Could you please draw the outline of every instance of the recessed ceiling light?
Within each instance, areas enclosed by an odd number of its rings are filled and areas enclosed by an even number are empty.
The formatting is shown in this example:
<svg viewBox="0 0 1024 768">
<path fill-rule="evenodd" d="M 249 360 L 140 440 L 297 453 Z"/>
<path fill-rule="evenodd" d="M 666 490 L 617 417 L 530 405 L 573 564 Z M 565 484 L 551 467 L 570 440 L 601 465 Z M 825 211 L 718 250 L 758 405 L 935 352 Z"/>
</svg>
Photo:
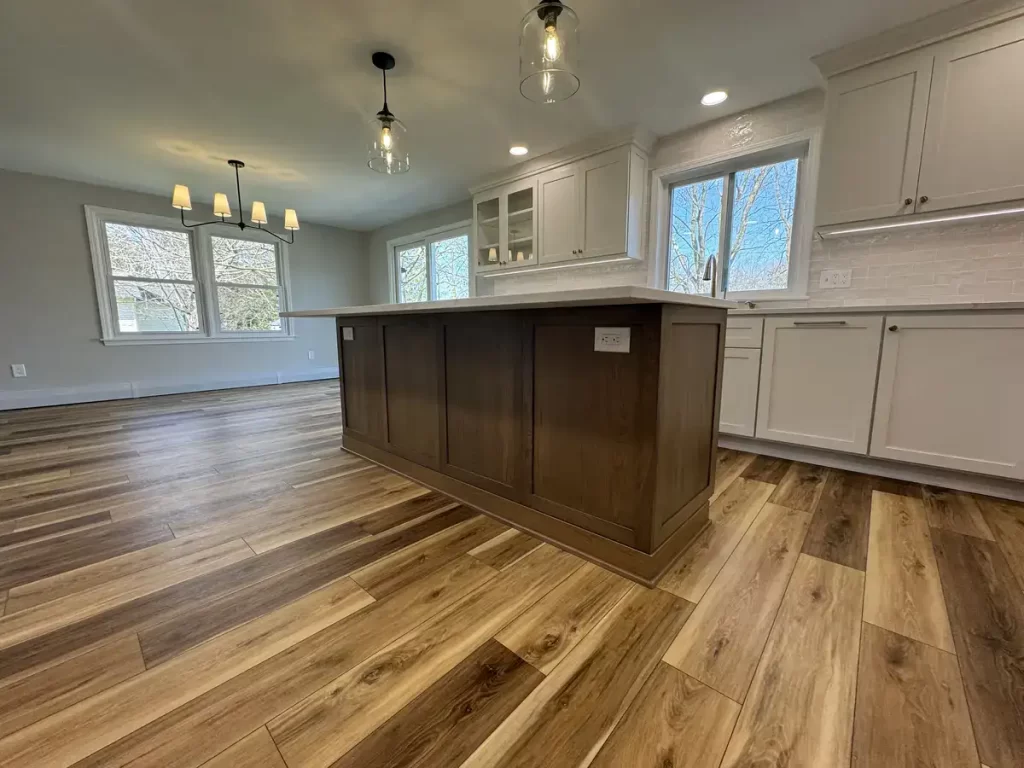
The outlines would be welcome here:
<svg viewBox="0 0 1024 768">
<path fill-rule="evenodd" d="M 702 105 L 707 106 L 712 106 L 720 104 L 727 100 L 728 96 L 727 91 L 717 90 L 705 94 L 701 100 Z"/>
<path fill-rule="evenodd" d="M 523 145 L 514 145 L 510 147 L 509 152 L 511 155 L 518 156 L 526 155 L 528 152 L 528 148 Z"/>
</svg>

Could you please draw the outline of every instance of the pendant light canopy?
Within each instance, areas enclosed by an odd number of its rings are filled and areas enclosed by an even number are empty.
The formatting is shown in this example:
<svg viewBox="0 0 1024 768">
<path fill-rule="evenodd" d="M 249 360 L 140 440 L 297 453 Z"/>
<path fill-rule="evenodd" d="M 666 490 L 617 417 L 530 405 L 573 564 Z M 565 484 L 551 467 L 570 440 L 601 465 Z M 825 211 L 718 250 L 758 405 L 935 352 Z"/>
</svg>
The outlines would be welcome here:
<svg viewBox="0 0 1024 768">
<path fill-rule="evenodd" d="M 577 72 L 579 37 L 578 31 L 579 21 L 575 12 L 558 0 L 543 0 L 528 12 L 522 21 L 520 39 L 520 89 L 523 96 L 532 101 L 543 103 L 551 103 L 568 99 L 578 91 L 580 82 Z"/>
<path fill-rule="evenodd" d="M 371 123 L 371 135 L 368 152 L 368 166 L 374 171 L 385 174 L 400 174 L 409 170 L 409 156 L 406 145 L 406 128 L 389 110 L 387 100 L 386 72 L 395 67 L 395 59 L 391 54 L 384 52 L 377 52 L 372 55 L 373 65 L 382 71 L 384 104 Z"/>
</svg>

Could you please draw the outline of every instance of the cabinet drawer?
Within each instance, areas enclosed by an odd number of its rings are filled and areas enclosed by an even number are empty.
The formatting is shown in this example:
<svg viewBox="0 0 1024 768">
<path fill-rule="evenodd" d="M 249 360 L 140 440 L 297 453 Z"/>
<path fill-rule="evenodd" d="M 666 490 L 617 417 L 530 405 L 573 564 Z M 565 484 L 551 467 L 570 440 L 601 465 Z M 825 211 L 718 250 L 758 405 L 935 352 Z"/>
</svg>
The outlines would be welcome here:
<svg viewBox="0 0 1024 768">
<path fill-rule="evenodd" d="M 762 334 L 764 322 L 764 317 L 730 316 L 727 322 L 725 347 L 740 348 L 761 349 L 762 345 Z"/>
</svg>

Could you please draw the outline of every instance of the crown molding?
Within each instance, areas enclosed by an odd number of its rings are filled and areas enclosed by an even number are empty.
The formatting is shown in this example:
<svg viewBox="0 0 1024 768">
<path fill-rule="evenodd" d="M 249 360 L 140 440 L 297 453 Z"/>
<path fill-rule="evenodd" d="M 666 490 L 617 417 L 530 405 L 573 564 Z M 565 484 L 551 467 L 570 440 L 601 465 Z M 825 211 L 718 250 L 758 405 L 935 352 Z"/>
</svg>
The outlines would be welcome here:
<svg viewBox="0 0 1024 768">
<path fill-rule="evenodd" d="M 826 78 L 881 60 L 1019 16 L 1024 15 L 1024 0 L 973 0 L 893 28 L 878 34 L 820 54 L 811 59 L 822 75 Z"/>
<path fill-rule="evenodd" d="M 650 154 L 656 141 L 656 135 L 644 126 L 634 125 L 586 138 L 582 141 L 526 161 L 512 167 L 489 174 L 470 187 L 469 191 L 474 195 L 494 187 L 517 181 L 616 147 L 631 145 L 636 147 L 646 156 Z"/>
</svg>

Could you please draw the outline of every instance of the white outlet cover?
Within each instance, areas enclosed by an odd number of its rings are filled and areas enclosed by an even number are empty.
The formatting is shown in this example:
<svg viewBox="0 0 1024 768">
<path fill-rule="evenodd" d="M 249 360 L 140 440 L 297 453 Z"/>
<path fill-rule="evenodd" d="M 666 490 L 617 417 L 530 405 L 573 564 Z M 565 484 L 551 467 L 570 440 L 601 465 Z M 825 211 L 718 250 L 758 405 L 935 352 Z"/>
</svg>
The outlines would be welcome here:
<svg viewBox="0 0 1024 768">
<path fill-rule="evenodd" d="M 310 360 L 314 360 L 315 358 L 315 351 L 311 349 L 309 350 L 308 351 L 308 359 Z"/>
<path fill-rule="evenodd" d="M 24 364 L 12 364 L 11 367 L 12 376 L 17 378 L 26 377 L 27 375 L 26 368 Z"/>
<path fill-rule="evenodd" d="M 819 288 L 827 289 L 844 288 L 851 287 L 852 271 L 848 269 L 828 269 L 821 272 L 819 282 Z"/>
<path fill-rule="evenodd" d="M 629 353 L 630 349 L 630 327 L 595 327 L 594 351 L 599 352 Z"/>
<path fill-rule="evenodd" d="M 354 340 L 354 327 L 342 327 L 342 339 L 345 341 L 350 341 Z"/>
</svg>

